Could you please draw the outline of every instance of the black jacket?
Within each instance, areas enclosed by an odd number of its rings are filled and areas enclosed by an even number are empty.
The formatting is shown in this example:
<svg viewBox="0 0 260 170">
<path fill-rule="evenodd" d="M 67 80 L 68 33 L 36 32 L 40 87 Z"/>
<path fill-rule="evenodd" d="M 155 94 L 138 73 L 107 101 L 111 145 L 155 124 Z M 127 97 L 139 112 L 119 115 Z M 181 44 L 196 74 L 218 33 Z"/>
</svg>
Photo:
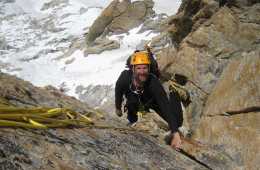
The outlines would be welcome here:
<svg viewBox="0 0 260 170">
<path fill-rule="evenodd" d="M 177 126 L 175 114 L 171 108 L 170 103 L 167 97 L 167 95 L 160 82 L 158 78 L 152 74 L 149 74 L 149 76 L 147 80 L 144 85 L 144 90 L 141 97 L 142 99 L 143 104 L 146 104 L 146 102 L 150 102 L 152 100 L 159 108 L 161 113 L 157 113 L 166 121 L 167 121 L 172 131 L 172 132 L 176 132 L 178 128 Z M 132 81 L 132 71 L 128 70 L 124 70 L 119 77 L 116 83 L 115 92 L 115 101 L 116 109 L 121 109 L 121 107 L 123 99 L 123 94 L 127 98 L 129 94 L 134 92 L 130 89 L 130 88 Z"/>
</svg>

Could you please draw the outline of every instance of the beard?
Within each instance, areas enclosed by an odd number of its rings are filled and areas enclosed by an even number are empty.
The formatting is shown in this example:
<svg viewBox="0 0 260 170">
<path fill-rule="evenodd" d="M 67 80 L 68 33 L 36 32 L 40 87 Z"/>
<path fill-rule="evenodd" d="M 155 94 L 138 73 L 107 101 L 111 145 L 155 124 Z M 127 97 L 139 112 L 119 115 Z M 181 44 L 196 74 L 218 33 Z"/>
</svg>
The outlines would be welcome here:
<svg viewBox="0 0 260 170">
<path fill-rule="evenodd" d="M 144 84 L 146 81 L 148 77 L 148 73 L 143 73 L 145 74 L 136 74 L 135 77 L 136 81 L 140 84 Z"/>
</svg>

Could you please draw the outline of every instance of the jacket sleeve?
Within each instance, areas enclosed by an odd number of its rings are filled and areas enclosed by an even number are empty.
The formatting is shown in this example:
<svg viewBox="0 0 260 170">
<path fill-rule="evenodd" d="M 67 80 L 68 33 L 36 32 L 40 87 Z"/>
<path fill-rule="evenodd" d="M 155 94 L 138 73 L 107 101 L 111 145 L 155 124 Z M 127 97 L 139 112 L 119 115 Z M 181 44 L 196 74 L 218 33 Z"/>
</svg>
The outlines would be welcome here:
<svg viewBox="0 0 260 170">
<path fill-rule="evenodd" d="M 155 100 L 159 107 L 160 111 L 160 113 L 158 113 L 169 125 L 170 128 L 173 133 L 179 130 L 178 129 L 177 119 L 174 113 L 174 111 L 170 105 L 170 103 L 166 93 L 163 87 L 158 79 L 153 79 L 151 86 L 151 89 L 153 93 L 153 96 Z"/>
<path fill-rule="evenodd" d="M 124 85 L 126 81 L 125 79 L 126 73 L 124 70 L 120 75 L 117 81 L 116 80 L 115 93 L 115 105 L 116 109 L 121 109 L 122 102 L 123 98 L 124 90 Z"/>
</svg>

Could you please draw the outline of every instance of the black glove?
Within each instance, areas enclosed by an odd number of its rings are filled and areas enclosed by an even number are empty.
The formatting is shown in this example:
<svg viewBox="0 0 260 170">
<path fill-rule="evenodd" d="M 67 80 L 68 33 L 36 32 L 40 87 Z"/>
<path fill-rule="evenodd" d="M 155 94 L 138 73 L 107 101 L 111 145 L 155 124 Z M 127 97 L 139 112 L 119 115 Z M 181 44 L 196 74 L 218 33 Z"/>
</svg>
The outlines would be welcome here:
<svg viewBox="0 0 260 170">
<path fill-rule="evenodd" d="M 119 118 L 120 117 L 123 115 L 121 109 L 116 109 L 116 114 Z"/>
</svg>

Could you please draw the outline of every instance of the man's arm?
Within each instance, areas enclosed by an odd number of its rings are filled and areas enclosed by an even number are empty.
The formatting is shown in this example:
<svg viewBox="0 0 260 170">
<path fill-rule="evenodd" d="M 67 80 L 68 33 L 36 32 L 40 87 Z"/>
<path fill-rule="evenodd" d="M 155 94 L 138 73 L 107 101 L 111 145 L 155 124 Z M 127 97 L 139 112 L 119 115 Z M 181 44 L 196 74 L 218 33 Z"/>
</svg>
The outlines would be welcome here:
<svg viewBox="0 0 260 170">
<path fill-rule="evenodd" d="M 180 135 L 178 131 L 178 127 L 177 120 L 174 113 L 174 110 L 171 109 L 170 103 L 167 97 L 166 93 L 158 79 L 154 79 L 153 83 L 152 84 L 153 91 L 151 92 L 154 92 L 154 97 L 156 101 L 159 106 L 161 113 L 157 113 L 166 121 L 167 121 L 170 127 L 172 134 L 171 145 L 174 149 L 179 150 L 181 147 L 181 140 Z"/>
<path fill-rule="evenodd" d="M 115 105 L 116 109 L 121 110 L 122 100 L 123 100 L 124 88 L 126 82 L 127 84 L 126 80 L 127 72 L 126 70 L 122 72 L 119 77 L 116 83 L 115 90 Z"/>
<path fill-rule="evenodd" d="M 160 109 L 161 113 L 159 113 L 162 118 L 166 121 L 167 121 L 169 125 L 172 132 L 173 133 L 178 131 L 177 121 L 176 117 L 174 113 L 174 110 L 171 109 L 170 103 L 168 99 L 167 95 L 163 87 L 158 79 L 153 79 L 152 82 L 151 89 L 152 87 L 153 96 Z"/>
</svg>

